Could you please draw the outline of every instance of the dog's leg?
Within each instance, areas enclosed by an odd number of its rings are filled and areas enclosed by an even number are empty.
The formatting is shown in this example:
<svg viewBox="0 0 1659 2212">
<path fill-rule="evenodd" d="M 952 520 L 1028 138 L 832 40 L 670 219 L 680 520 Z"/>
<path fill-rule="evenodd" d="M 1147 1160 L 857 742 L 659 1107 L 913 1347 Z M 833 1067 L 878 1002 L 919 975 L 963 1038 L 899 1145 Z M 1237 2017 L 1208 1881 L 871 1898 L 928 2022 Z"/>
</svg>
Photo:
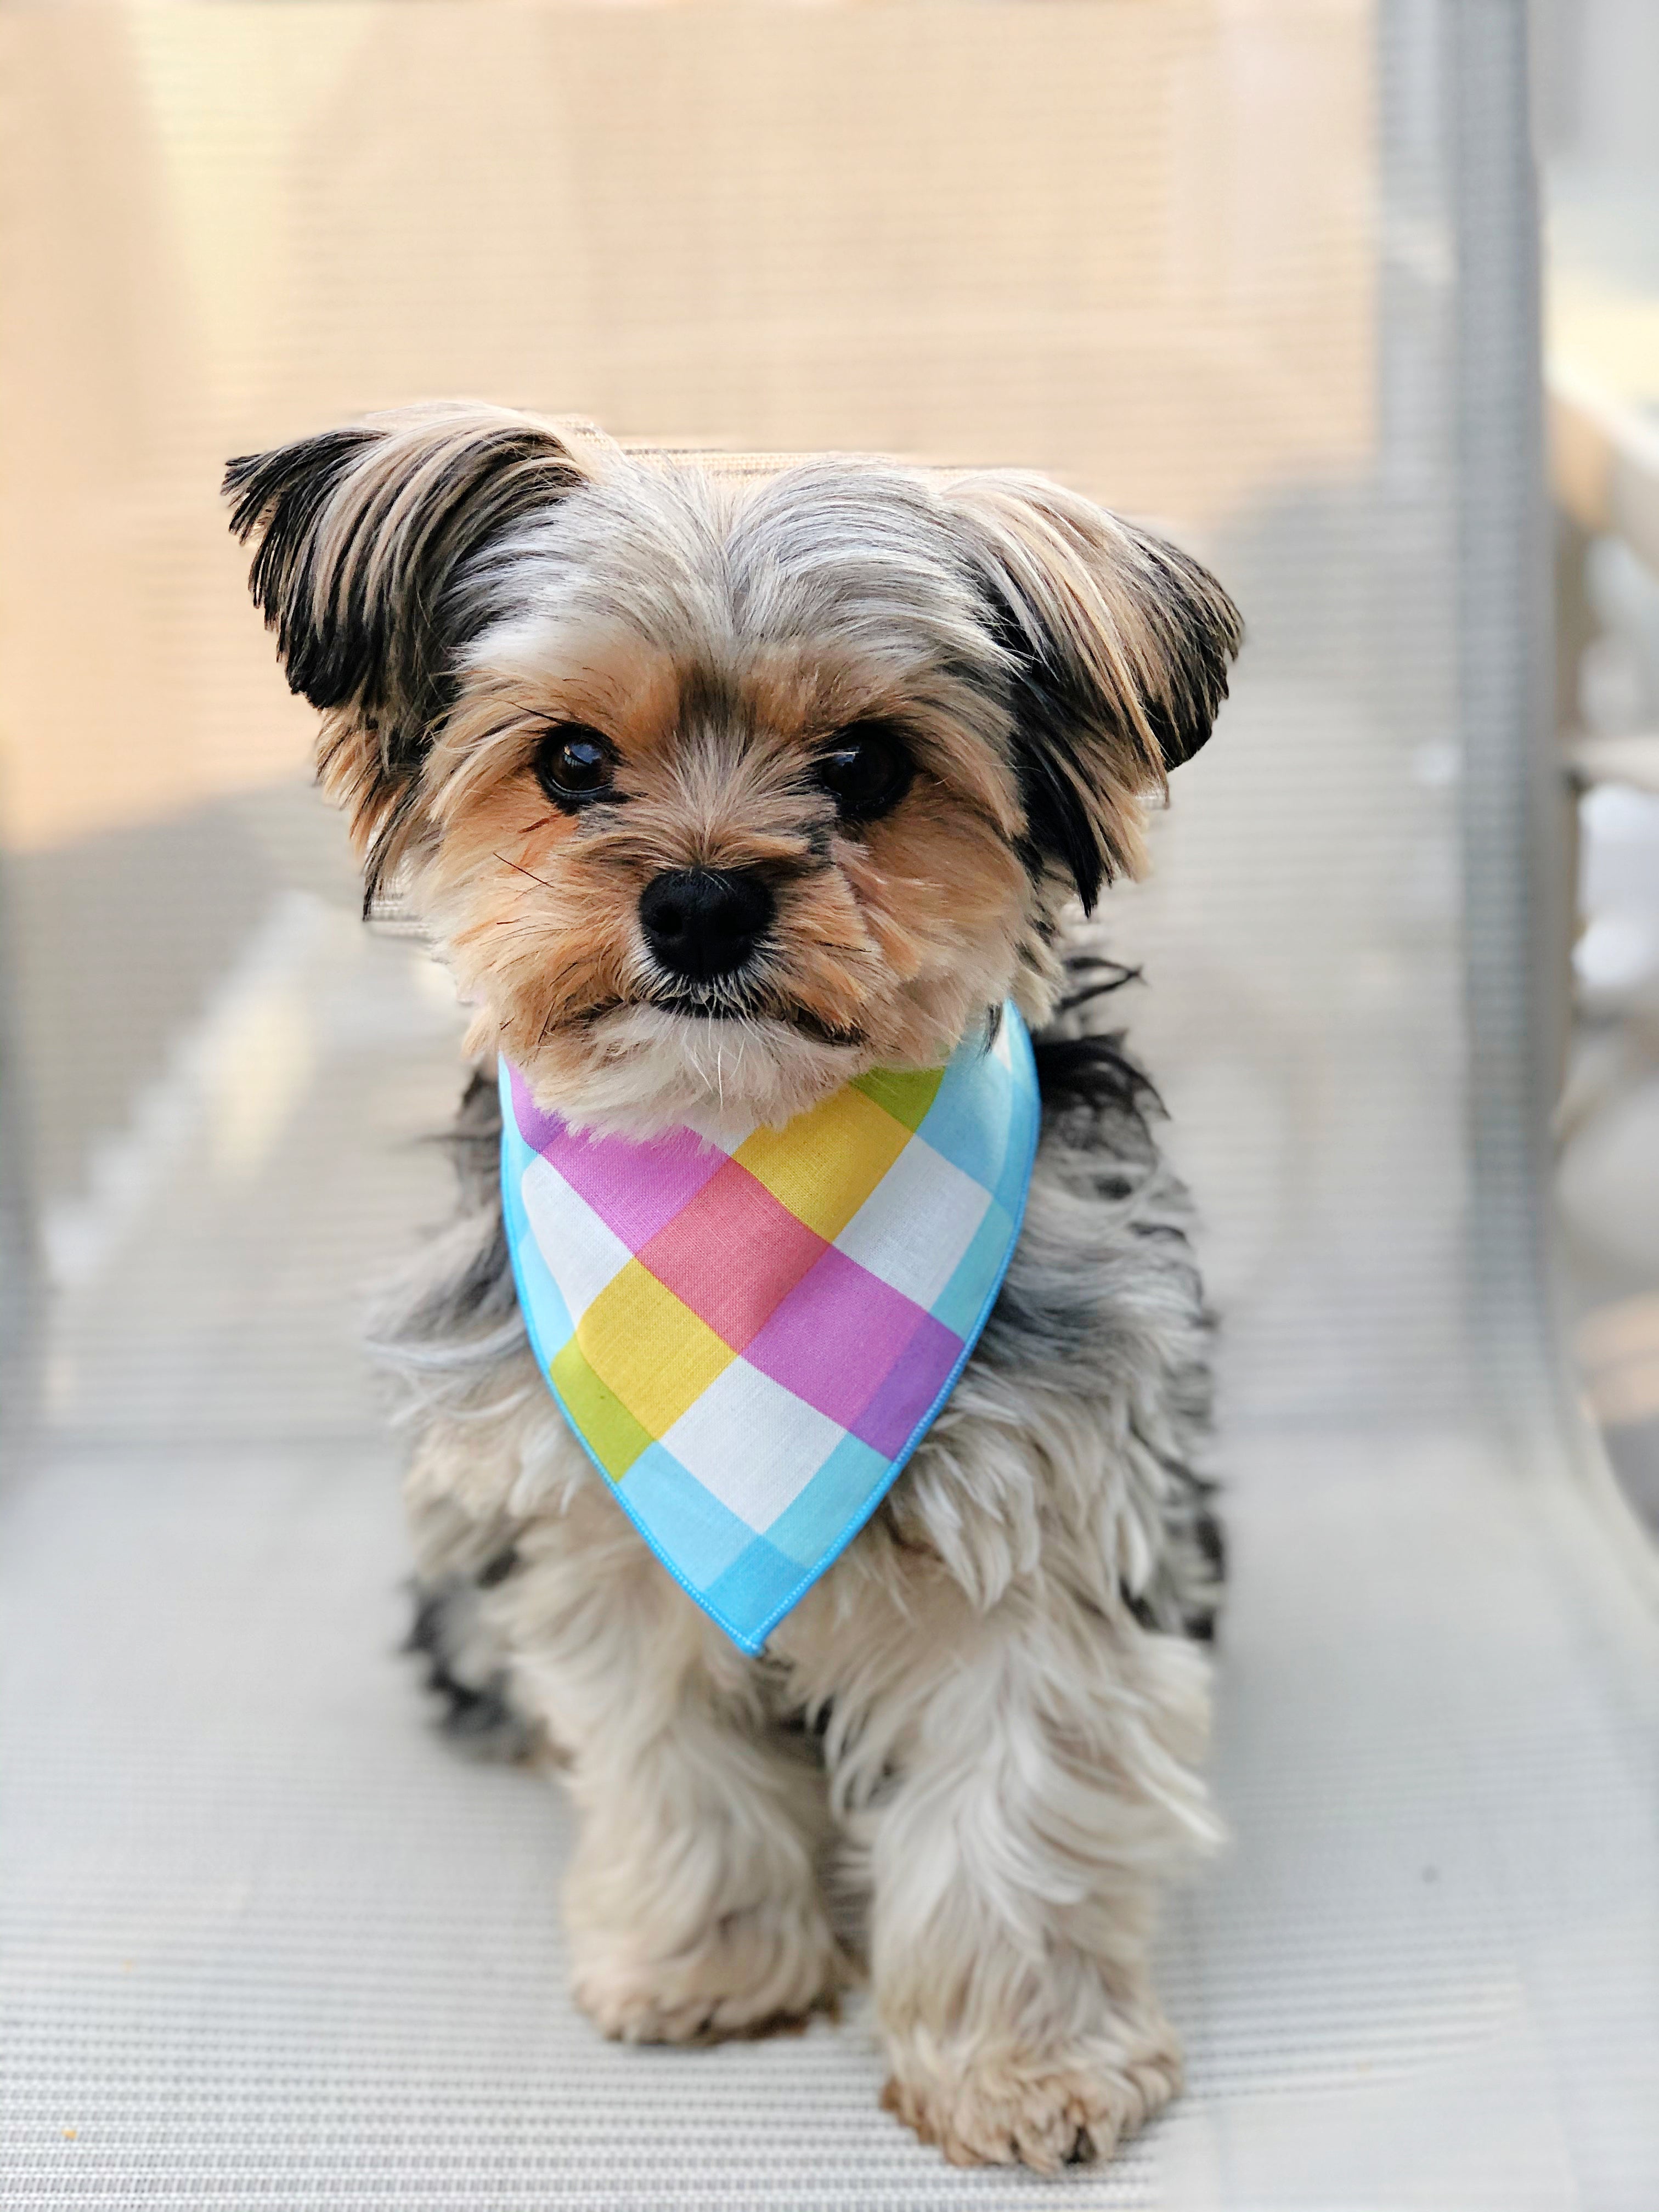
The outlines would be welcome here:
<svg viewBox="0 0 1659 2212">
<path fill-rule="evenodd" d="M 489 1598 L 492 1616 L 512 1647 L 514 1692 L 568 1756 L 566 1783 L 582 1818 L 565 1897 L 575 1996 L 605 2033 L 632 2041 L 693 2041 L 750 2034 L 794 2021 L 836 1996 L 846 1967 L 831 1931 L 817 1881 L 828 1822 L 822 1766 L 769 1723 L 760 1669 L 730 1644 L 653 1559 L 611 1499 L 585 1485 L 521 1534 L 514 1571 Z"/>
<path fill-rule="evenodd" d="M 1194 1763 L 1201 1751 L 1208 1701 L 1206 1659 L 1190 1643 L 1145 1631 L 1124 1611 L 1108 1615 L 1057 1573 L 1024 1577 L 983 1609 L 926 1555 L 896 1550 L 855 1562 L 798 1616 L 787 1641 L 809 1693 L 835 1699 L 826 1740 L 837 1796 L 871 1881 L 870 1966 L 891 2074 L 883 2101 L 955 2163 L 1017 2161 L 1049 2171 L 1069 2160 L 1104 2155 L 1163 2106 L 1180 2084 L 1180 2051 L 1152 1992 L 1148 1957 L 1158 1887 L 1208 1825 Z"/>
</svg>

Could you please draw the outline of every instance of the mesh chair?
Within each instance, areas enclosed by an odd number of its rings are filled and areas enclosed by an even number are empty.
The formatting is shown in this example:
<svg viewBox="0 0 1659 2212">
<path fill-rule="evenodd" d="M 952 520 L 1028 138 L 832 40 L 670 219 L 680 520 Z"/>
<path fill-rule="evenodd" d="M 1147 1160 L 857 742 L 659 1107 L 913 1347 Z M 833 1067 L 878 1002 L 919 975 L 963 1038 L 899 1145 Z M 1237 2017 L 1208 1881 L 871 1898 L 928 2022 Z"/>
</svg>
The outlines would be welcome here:
<svg viewBox="0 0 1659 2212">
<path fill-rule="evenodd" d="M 1064 2185 L 1090 2206 L 1649 2207 L 1659 2172 L 1659 1644 L 1649 1569 L 1565 1387 L 1548 1290 L 1546 1126 L 1559 1054 L 1561 806 L 1548 750 L 1532 206 L 1521 0 L 1389 0 L 1360 5 L 774 11 L 432 7 L 12 15 L 10 274 L 5 334 L 9 771 L 8 1171 L 44 1256 L 5 1504 L 5 2192 L 9 2203 L 793 2208 L 1024 2203 L 1030 2176 L 951 2173 L 875 2109 L 880 2066 L 860 2007 L 796 2040 L 681 2054 L 603 2045 L 564 1997 L 556 1904 L 566 1816 L 540 1778 L 464 1763 L 422 1727 L 398 1638 L 397 1464 L 351 1341 L 354 1287 L 443 1204 L 442 1169 L 414 1142 L 452 1103 L 455 1017 L 416 946 L 361 931 L 339 835 L 303 788 L 304 719 L 283 703 L 213 503 L 219 458 L 374 404 L 445 390 L 589 412 L 621 434 L 1022 462 L 1167 523 L 1220 569 L 1253 632 L 1218 738 L 1178 779 L 1150 883 L 1109 901 L 1108 942 L 1149 980 L 1120 1003 L 1168 1101 L 1226 1324 L 1221 1436 L 1236 1575 L 1221 1651 L 1215 1773 L 1231 1848 L 1169 1911 L 1163 1983 L 1189 2049 L 1189 2094 L 1109 2168 Z"/>
</svg>

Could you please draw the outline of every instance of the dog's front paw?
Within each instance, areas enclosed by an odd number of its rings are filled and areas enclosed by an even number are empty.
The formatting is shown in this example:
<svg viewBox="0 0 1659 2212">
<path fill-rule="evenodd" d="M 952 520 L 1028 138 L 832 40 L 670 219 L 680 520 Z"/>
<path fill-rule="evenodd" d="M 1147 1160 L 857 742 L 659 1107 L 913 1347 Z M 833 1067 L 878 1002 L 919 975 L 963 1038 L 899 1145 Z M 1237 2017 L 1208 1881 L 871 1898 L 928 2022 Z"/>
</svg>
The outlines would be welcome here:
<svg viewBox="0 0 1659 2212">
<path fill-rule="evenodd" d="M 938 2051 L 912 2045 L 892 2051 L 893 2071 L 882 2094 L 883 2105 L 957 2166 L 1019 2163 L 1048 2174 L 1066 2164 L 1104 2159 L 1169 2102 L 1181 2087 L 1180 2046 L 1162 2022 L 1133 2040 L 1105 2039 L 1052 2059 L 1007 2051 L 952 2064 Z"/>
<path fill-rule="evenodd" d="M 726 1916 L 694 1946 L 664 1956 L 651 1956 L 635 1931 L 592 1929 L 575 1932 L 573 1989 L 577 2001 L 605 2035 L 632 2043 L 704 2043 L 798 2029 L 815 2009 L 831 2008 L 853 1977 L 849 1962 L 833 1936 L 820 1906 L 768 1905 Z"/>
</svg>

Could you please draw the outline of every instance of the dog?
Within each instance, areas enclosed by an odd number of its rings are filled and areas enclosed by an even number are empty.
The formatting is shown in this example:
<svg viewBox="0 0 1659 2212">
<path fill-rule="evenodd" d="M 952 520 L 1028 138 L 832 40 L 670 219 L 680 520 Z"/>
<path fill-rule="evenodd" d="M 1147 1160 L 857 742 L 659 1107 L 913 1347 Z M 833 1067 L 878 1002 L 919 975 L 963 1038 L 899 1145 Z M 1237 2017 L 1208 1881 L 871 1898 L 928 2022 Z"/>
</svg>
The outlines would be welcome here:
<svg viewBox="0 0 1659 2212">
<path fill-rule="evenodd" d="M 799 2023 L 866 1973 L 889 2075 L 882 2103 L 953 2162 L 1059 2166 L 1108 2154 L 1176 2093 L 1181 2057 L 1150 1980 L 1158 1892 L 1215 1832 L 1200 1772 L 1223 1551 L 1203 1455 L 1212 1329 L 1188 1245 L 1188 1201 L 1155 1143 L 1156 1095 L 1103 1018 L 1119 981 L 1085 922 L 1106 884 L 1141 867 L 1145 810 L 1210 734 L 1243 630 L 1220 584 L 1175 547 L 1038 477 L 825 458 L 768 467 L 623 448 L 586 425 L 456 404 L 401 410 L 230 463 L 225 486 L 290 686 L 320 711 L 319 781 L 346 811 L 371 902 L 394 887 L 429 934 L 471 1010 L 472 1076 L 453 1135 L 461 1200 L 380 1328 L 417 1431 L 407 1486 L 420 1594 L 415 1636 L 460 1733 L 559 1759 L 581 1822 L 564 1893 L 574 1997 L 609 2037 L 691 2044 Z M 643 1140 L 711 1112 L 783 1126 L 868 1070 L 939 1068 L 1011 1000 L 1032 1032 L 1042 1119 L 1023 1228 L 995 1306 L 950 1397 L 862 1532 L 749 1657 L 651 1556 L 562 1413 L 528 1342 L 503 1234 L 496 1054 L 574 1129 Z M 652 909 L 664 881 L 697 890 L 693 949 Z"/>
</svg>

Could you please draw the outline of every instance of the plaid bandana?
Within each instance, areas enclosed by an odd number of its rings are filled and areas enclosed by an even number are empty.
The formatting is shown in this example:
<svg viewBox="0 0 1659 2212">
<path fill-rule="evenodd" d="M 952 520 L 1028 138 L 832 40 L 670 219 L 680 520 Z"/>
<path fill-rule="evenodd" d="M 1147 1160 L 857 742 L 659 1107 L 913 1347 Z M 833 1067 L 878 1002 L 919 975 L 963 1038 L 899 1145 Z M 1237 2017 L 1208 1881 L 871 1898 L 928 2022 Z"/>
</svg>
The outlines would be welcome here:
<svg viewBox="0 0 1659 2212">
<path fill-rule="evenodd" d="M 1037 1138 L 1040 1109 L 1030 1036 L 1011 1003 L 993 1044 L 965 1043 L 940 1071 L 871 1073 L 781 1128 L 754 1127 L 738 1141 L 717 1143 L 686 1127 L 644 1143 L 580 1134 L 536 1106 L 519 1072 L 501 1061 L 503 1205 L 509 1249 L 533 1351 L 568 1422 L 647 1543 L 674 1577 L 744 1651 L 754 1653 L 871 1516 L 944 1404 L 987 1322 L 1019 1233 Z"/>
</svg>

